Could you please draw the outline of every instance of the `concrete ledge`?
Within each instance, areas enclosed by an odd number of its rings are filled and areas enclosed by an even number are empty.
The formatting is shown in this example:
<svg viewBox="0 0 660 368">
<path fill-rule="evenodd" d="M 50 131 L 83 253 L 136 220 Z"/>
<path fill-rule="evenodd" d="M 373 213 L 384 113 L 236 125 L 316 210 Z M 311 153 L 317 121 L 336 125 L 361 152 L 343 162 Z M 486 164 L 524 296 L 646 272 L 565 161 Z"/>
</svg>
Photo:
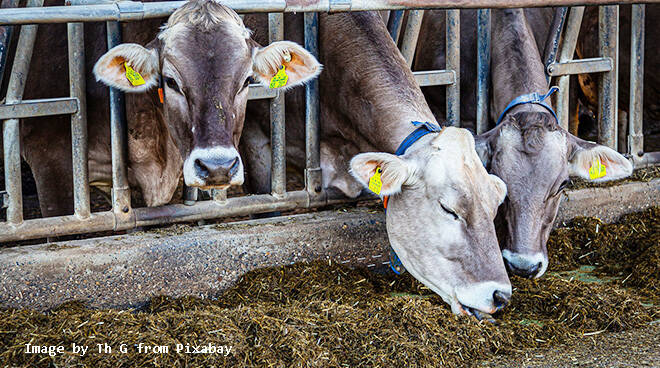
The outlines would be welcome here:
<svg viewBox="0 0 660 368">
<path fill-rule="evenodd" d="M 182 225 L 143 233 L 47 244 L 0 249 L 0 307 L 23 307 L 46 309 L 74 299 L 87 301 L 93 307 L 118 307 L 137 306 L 156 295 L 214 297 L 238 280 L 243 273 L 256 268 L 317 259 L 323 259 L 375 268 L 387 266 L 389 247 L 382 209 L 362 208 L 323 212 L 228 224 L 193 227 Z M 595 216 L 607 221 L 613 221 L 623 214 L 639 211 L 652 206 L 660 205 L 660 178 L 647 183 L 628 183 L 614 187 L 581 189 L 567 192 L 561 204 L 557 225 L 577 216 Z"/>
</svg>

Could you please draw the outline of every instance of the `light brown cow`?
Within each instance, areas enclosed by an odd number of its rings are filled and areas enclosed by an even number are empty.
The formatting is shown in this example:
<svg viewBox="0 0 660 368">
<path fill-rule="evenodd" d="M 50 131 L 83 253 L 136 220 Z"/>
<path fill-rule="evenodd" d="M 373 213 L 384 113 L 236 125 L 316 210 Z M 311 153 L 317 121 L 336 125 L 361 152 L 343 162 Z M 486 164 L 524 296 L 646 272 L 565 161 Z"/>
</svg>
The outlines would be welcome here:
<svg viewBox="0 0 660 368">
<path fill-rule="evenodd" d="M 165 204 L 171 199 L 180 178 L 183 158 L 184 181 L 189 185 L 206 188 L 243 184 L 242 162 L 236 149 L 241 135 L 249 83 L 254 79 L 267 84 L 278 71 L 275 66 L 285 65 L 289 77 L 286 89 L 318 75 L 321 65 L 303 48 L 291 42 L 278 42 L 263 48 L 253 41 L 238 15 L 232 10 L 212 0 L 194 0 L 185 4 L 173 13 L 164 27 L 158 33 L 159 20 L 123 24 L 124 40 L 131 42 L 117 46 L 104 54 L 105 38 L 102 24 L 86 24 L 87 97 L 89 129 L 89 181 L 95 185 L 110 185 L 111 169 L 107 98 L 107 88 L 95 79 L 126 92 L 128 129 L 129 184 L 140 187 L 148 206 Z M 72 186 L 69 124 L 66 117 L 27 119 L 22 126 L 23 155 L 33 170 L 43 215 L 48 216 L 72 213 Z M 68 95 L 66 46 L 65 25 L 40 26 L 25 97 L 32 98 Z M 136 86 L 127 79 L 127 66 L 139 73 L 145 81 Z M 157 88 L 161 76 L 164 90 L 164 101 L 160 103 Z M 54 0 L 46 5 L 56 5 Z"/>
</svg>

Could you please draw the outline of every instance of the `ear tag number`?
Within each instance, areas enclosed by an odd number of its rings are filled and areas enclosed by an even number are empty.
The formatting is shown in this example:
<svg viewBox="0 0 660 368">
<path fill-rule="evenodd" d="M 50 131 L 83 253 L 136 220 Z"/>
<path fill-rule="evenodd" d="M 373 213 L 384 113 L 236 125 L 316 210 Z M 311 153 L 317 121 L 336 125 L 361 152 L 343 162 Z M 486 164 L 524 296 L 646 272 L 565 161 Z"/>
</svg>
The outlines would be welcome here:
<svg viewBox="0 0 660 368">
<path fill-rule="evenodd" d="M 124 66 L 126 71 L 126 77 L 130 83 L 134 86 L 137 86 L 145 84 L 145 81 L 141 75 L 136 71 L 126 62 L 124 62 Z"/>
<path fill-rule="evenodd" d="M 276 75 L 271 79 L 270 83 L 269 88 L 273 89 L 274 88 L 280 88 L 286 85 L 286 84 L 288 80 L 288 75 L 286 74 L 285 67 L 286 66 L 282 65 Z"/>
<path fill-rule="evenodd" d="M 601 163 L 600 156 L 592 161 L 592 164 L 589 170 L 589 176 L 591 180 L 597 179 L 606 176 L 606 166 Z"/>
<path fill-rule="evenodd" d="M 376 194 L 380 194 L 382 185 L 381 177 L 381 173 L 382 171 L 380 167 L 377 167 L 376 172 L 370 179 L 369 182 L 369 189 Z"/>
</svg>

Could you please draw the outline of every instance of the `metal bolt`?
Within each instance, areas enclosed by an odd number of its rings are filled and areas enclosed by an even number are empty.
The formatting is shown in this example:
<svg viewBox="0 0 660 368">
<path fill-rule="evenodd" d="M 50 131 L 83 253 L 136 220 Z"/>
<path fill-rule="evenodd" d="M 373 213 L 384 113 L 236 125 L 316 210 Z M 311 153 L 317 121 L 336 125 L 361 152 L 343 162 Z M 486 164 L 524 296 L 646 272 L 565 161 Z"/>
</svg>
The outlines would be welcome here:
<svg viewBox="0 0 660 368">
<path fill-rule="evenodd" d="M 122 210 L 124 213 L 128 213 L 129 212 L 129 208 L 126 206 L 125 205 L 122 209 Z"/>
<path fill-rule="evenodd" d="M 320 185 L 316 187 L 315 188 L 315 192 L 317 192 L 317 193 L 321 192 L 322 188 Z"/>
</svg>

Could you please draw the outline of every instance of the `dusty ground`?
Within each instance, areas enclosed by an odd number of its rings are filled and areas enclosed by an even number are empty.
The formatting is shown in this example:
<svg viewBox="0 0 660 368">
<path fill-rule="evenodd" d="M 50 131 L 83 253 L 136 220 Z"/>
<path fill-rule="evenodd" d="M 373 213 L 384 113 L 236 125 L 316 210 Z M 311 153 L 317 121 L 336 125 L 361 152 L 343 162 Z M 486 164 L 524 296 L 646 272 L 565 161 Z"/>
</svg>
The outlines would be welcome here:
<svg viewBox="0 0 660 368">
<path fill-rule="evenodd" d="M 511 367 L 548 368 L 601 367 L 613 368 L 636 367 L 660 367 L 660 321 L 646 328 L 614 333 L 604 333 L 583 338 L 569 344 L 550 348 L 532 349 L 513 356 L 501 356 L 478 363 L 477 367 L 507 368 Z"/>
</svg>

